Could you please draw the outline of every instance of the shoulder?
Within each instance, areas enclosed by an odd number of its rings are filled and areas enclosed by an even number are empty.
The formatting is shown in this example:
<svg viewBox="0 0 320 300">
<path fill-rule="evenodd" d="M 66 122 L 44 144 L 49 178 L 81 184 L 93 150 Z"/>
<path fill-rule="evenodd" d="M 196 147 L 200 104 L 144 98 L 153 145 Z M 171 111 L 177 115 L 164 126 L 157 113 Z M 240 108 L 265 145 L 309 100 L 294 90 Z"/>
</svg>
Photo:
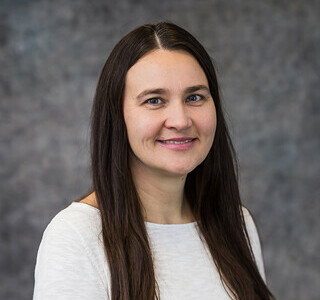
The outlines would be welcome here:
<svg viewBox="0 0 320 300">
<path fill-rule="evenodd" d="M 252 248 L 253 253 L 259 270 L 261 275 L 266 282 L 266 280 L 264 266 L 263 255 L 262 250 L 261 243 L 257 227 L 255 223 L 254 218 L 249 210 L 244 206 L 242 206 L 242 209 L 246 227 Z"/>
<path fill-rule="evenodd" d="M 246 207 L 242 205 L 242 210 L 244 218 L 246 228 L 249 236 L 250 242 L 252 245 L 255 244 L 260 244 L 260 241 L 258 231 L 253 217 L 251 212 Z"/>
<path fill-rule="evenodd" d="M 242 207 L 242 211 L 245 217 L 250 218 L 252 218 L 252 216 L 250 212 L 247 207 L 246 208 L 243 204 L 241 207 Z"/>
<path fill-rule="evenodd" d="M 55 215 L 45 229 L 38 249 L 34 274 L 35 281 L 34 292 L 34 299 L 54 299 L 53 296 L 63 297 L 63 299 L 105 299 L 108 284 L 102 275 L 102 271 L 103 251 L 102 243 L 99 236 L 100 230 L 99 224 L 100 218 L 97 211 L 90 209 L 83 204 L 72 204 Z M 85 291 L 82 287 L 86 287 Z"/>
<path fill-rule="evenodd" d="M 60 251 L 69 250 L 77 251 L 84 250 L 90 245 L 90 242 L 96 239 L 101 230 L 101 223 L 99 213 L 98 211 L 89 210 L 91 208 L 82 207 L 82 204 L 73 203 L 59 212 L 54 216 L 44 230 L 42 237 L 41 244 L 45 244 L 48 249 L 56 249 Z"/>
<path fill-rule="evenodd" d="M 246 207 L 242 205 L 242 210 L 245 222 L 246 227 L 248 231 L 256 230 L 256 226 L 253 215 L 252 214 L 247 207 Z"/>
<path fill-rule="evenodd" d="M 251 243 L 255 243 L 259 242 L 259 237 L 257 227 L 252 214 L 249 210 L 249 209 L 242 205 L 242 210 L 246 227 L 247 230 L 250 238 Z"/>
</svg>

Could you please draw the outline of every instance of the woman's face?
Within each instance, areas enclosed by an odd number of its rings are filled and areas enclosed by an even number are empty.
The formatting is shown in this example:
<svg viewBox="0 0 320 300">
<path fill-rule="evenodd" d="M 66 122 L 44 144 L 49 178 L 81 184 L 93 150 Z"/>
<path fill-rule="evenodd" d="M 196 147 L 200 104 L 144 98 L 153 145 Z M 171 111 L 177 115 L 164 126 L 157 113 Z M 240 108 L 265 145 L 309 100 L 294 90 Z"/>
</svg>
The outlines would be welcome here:
<svg viewBox="0 0 320 300">
<path fill-rule="evenodd" d="M 206 157 L 213 143 L 216 127 L 216 112 L 213 100 L 211 96 L 207 79 L 203 70 L 195 58 L 187 52 L 183 51 L 155 50 L 147 54 L 137 61 L 128 71 L 126 77 L 123 108 L 129 143 L 133 152 L 134 166 L 155 172 L 159 172 L 167 176 L 174 175 L 186 175 L 198 166 Z M 165 140 L 182 137 L 190 137 L 196 140 L 185 144 L 171 144 L 159 142 Z M 150 90 L 162 89 L 157 91 L 150 92 Z"/>
</svg>

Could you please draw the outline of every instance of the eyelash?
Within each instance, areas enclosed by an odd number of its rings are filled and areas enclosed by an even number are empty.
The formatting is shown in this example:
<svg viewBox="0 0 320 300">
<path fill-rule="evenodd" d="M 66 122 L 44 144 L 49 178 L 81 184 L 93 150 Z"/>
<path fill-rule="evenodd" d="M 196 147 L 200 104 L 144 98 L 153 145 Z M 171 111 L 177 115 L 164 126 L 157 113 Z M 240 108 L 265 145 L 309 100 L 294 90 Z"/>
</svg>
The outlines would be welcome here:
<svg viewBox="0 0 320 300">
<path fill-rule="evenodd" d="M 194 96 L 198 96 L 201 98 L 197 101 L 190 101 L 193 102 L 198 102 L 204 100 L 204 96 L 197 94 L 195 94 L 188 97 L 189 98 Z M 147 102 L 154 99 L 160 99 L 162 98 L 155 97 L 153 98 L 151 98 L 145 101 L 146 104 L 156 105 L 158 104 L 154 104 Z"/>
</svg>

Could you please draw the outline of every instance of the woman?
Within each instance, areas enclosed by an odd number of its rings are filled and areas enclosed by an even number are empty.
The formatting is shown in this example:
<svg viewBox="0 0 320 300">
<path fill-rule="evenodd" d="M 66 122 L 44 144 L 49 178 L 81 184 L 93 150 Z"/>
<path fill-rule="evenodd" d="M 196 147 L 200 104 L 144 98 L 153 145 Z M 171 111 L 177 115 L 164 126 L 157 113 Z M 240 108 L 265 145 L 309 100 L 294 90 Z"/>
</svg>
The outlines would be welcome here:
<svg viewBox="0 0 320 300">
<path fill-rule="evenodd" d="M 189 33 L 177 25 L 165 21 L 155 24 L 146 24 L 135 29 L 121 39 L 111 53 L 102 70 L 97 87 L 92 110 L 91 160 L 92 166 L 92 190 L 79 201 L 75 201 L 55 216 L 46 229 L 39 247 L 35 272 L 34 299 L 221 299 L 273 299 L 266 285 L 262 254 L 257 230 L 249 212 L 241 203 L 238 186 L 238 174 L 234 150 L 223 115 L 215 71 L 209 56 L 201 44 Z"/>
</svg>

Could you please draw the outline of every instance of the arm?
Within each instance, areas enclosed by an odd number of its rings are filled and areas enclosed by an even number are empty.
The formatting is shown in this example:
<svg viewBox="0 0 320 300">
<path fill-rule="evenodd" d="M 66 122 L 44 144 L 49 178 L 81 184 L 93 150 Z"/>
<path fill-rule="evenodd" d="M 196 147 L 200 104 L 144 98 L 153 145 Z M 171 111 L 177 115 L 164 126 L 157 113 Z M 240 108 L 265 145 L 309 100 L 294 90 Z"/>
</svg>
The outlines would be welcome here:
<svg viewBox="0 0 320 300">
<path fill-rule="evenodd" d="M 65 300 L 70 299 L 89 300 L 104 300 L 108 299 L 107 294 L 103 286 L 95 267 L 87 255 L 85 246 L 77 230 L 70 224 L 62 219 L 54 218 L 47 227 L 44 233 L 38 250 L 34 276 L 35 282 L 34 287 L 33 300 Z"/>
</svg>

